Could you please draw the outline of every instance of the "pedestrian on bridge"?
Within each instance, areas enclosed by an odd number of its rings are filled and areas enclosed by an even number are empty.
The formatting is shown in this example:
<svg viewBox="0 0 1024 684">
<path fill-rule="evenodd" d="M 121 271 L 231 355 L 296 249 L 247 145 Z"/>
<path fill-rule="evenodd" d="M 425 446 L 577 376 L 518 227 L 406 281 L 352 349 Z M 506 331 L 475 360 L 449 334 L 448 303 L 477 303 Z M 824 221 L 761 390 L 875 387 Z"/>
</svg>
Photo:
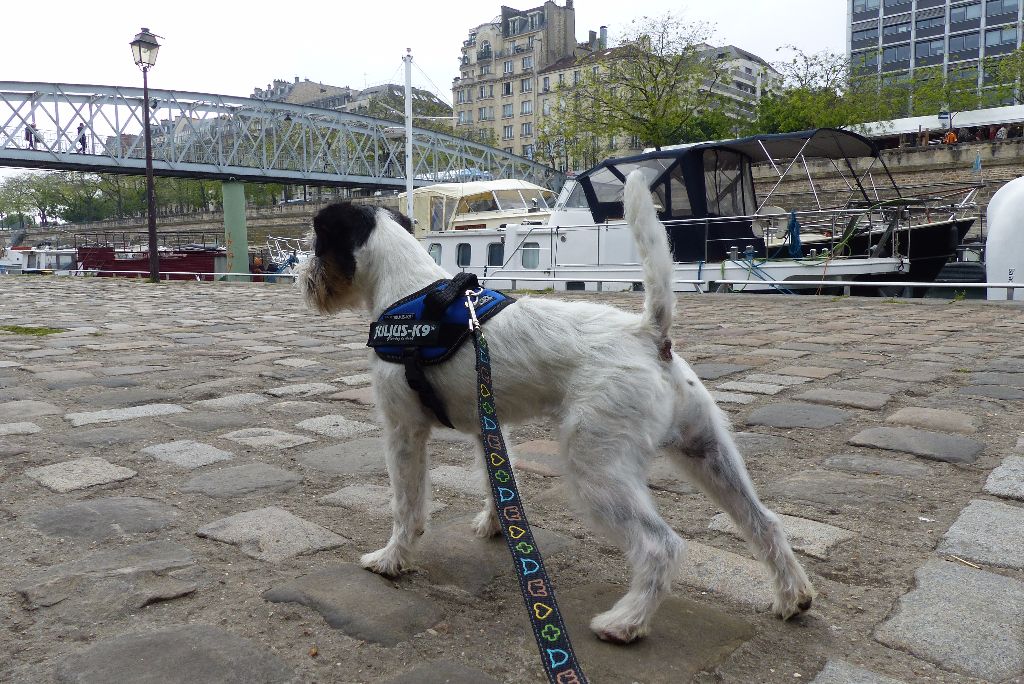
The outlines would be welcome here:
<svg viewBox="0 0 1024 684">
<path fill-rule="evenodd" d="M 78 137 L 77 138 L 78 146 L 79 144 L 80 153 L 84 154 L 86 153 L 87 137 L 86 131 L 84 123 L 79 123 L 77 130 Z"/>
<path fill-rule="evenodd" d="M 35 129 L 33 125 L 27 123 L 25 129 L 24 133 L 24 137 L 27 143 L 28 148 L 34 150 L 36 141 L 37 134 Z"/>
</svg>

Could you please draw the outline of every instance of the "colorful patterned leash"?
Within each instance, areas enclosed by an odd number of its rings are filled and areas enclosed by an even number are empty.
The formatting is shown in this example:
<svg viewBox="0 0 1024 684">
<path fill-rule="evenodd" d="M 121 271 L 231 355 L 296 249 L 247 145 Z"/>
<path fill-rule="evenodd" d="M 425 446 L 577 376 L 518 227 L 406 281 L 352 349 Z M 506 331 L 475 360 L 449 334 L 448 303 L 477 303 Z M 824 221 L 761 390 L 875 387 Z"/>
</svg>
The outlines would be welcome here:
<svg viewBox="0 0 1024 684">
<path fill-rule="evenodd" d="M 500 525 L 513 559 L 522 595 L 526 604 L 533 631 L 547 677 L 552 684 L 586 684 L 587 680 L 576 658 L 556 601 L 553 587 L 544 568 L 540 550 L 534 538 L 522 504 L 497 417 L 492 382 L 489 351 L 474 309 L 476 298 L 483 290 L 466 290 L 466 305 L 469 310 L 469 326 L 474 335 L 478 384 L 478 407 L 485 460 Z"/>
</svg>

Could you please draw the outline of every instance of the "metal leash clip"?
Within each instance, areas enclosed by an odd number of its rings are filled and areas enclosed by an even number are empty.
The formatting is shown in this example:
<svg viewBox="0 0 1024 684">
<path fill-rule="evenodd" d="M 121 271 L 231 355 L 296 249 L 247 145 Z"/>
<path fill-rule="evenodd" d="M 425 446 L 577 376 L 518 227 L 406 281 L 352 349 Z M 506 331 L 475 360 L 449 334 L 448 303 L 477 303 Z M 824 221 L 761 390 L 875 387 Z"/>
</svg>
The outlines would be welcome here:
<svg viewBox="0 0 1024 684">
<path fill-rule="evenodd" d="M 466 306 L 469 310 L 469 314 L 468 327 L 470 331 L 478 330 L 480 329 L 480 325 L 476 315 L 475 306 L 479 297 L 485 289 L 481 287 L 476 290 L 466 290 L 465 294 L 466 298 Z"/>
</svg>

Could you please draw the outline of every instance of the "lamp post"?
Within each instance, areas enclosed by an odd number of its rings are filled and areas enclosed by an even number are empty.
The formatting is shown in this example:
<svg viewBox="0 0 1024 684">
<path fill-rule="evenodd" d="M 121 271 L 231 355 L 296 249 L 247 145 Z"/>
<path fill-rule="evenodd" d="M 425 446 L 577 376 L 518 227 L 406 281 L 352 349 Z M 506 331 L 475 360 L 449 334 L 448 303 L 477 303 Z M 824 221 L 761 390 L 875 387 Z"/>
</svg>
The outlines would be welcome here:
<svg viewBox="0 0 1024 684">
<path fill-rule="evenodd" d="M 160 46 L 155 37 L 147 28 L 142 28 L 130 44 L 133 54 L 135 64 L 141 68 L 143 74 L 144 94 L 144 103 L 142 109 L 146 162 L 146 178 L 150 280 L 157 283 L 159 279 L 159 259 L 157 243 L 155 198 L 153 174 L 151 133 L 149 118 L 150 114 L 147 71 L 155 65 L 158 51 Z"/>
</svg>

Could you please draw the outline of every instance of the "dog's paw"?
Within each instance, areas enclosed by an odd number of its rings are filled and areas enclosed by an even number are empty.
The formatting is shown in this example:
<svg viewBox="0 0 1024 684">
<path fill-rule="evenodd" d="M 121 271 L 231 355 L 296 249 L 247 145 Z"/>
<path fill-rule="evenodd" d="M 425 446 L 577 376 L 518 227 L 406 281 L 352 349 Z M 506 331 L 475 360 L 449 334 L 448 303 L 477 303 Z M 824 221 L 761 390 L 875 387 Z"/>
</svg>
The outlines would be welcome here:
<svg viewBox="0 0 1024 684">
<path fill-rule="evenodd" d="M 501 533 L 501 527 L 495 512 L 489 508 L 478 513 L 473 522 L 472 527 L 475 536 L 479 538 L 489 538 L 497 535 Z"/>
<path fill-rule="evenodd" d="M 645 636 L 649 630 L 647 626 L 634 620 L 624 619 L 622 615 L 613 609 L 593 617 L 589 626 L 597 637 L 603 641 L 622 645 L 631 643 Z"/>
<path fill-rule="evenodd" d="M 774 615 L 783 620 L 787 620 L 810 610 L 816 593 L 812 586 L 808 583 L 791 591 L 779 592 L 776 596 L 771 608 Z"/>
<path fill-rule="evenodd" d="M 390 547 L 385 547 L 374 552 L 368 553 L 361 556 L 360 563 L 364 568 L 382 576 L 389 577 L 398 577 L 403 571 L 408 569 L 407 564 L 403 562 L 399 554 Z"/>
</svg>

